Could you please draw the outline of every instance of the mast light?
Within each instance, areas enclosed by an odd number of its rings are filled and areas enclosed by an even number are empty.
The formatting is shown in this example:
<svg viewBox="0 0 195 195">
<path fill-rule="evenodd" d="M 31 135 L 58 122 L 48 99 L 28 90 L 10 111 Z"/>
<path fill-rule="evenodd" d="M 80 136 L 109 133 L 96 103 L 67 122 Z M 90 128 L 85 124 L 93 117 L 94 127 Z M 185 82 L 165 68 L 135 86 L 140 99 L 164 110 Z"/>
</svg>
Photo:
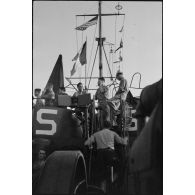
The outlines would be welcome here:
<svg viewBox="0 0 195 195">
<path fill-rule="evenodd" d="M 119 11 L 120 9 L 121 11 L 123 7 L 119 4 L 116 6 L 115 5 L 115 9 Z"/>
</svg>

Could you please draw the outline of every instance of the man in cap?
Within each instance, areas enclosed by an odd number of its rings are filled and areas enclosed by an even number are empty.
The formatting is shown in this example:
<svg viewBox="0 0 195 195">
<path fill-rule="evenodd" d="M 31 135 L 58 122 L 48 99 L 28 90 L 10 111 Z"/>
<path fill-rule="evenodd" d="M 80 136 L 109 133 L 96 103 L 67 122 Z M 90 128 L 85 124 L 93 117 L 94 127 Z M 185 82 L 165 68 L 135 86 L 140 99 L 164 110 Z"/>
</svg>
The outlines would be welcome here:
<svg viewBox="0 0 195 195">
<path fill-rule="evenodd" d="M 115 116 L 120 106 L 120 102 L 126 100 L 126 98 L 128 91 L 128 86 L 127 81 L 124 77 L 122 72 L 120 71 L 119 70 L 116 74 L 116 79 L 120 81 L 119 87 L 114 97 L 108 100 L 108 104 L 110 107 L 112 113 L 111 116 L 112 114 L 112 119 L 114 122 L 115 124 Z"/>
<path fill-rule="evenodd" d="M 39 88 L 37 88 L 34 90 L 34 94 L 35 98 L 33 99 L 35 99 L 34 103 L 34 107 L 39 108 L 39 107 L 43 107 L 44 106 L 44 102 L 41 98 L 41 89 Z"/>
</svg>

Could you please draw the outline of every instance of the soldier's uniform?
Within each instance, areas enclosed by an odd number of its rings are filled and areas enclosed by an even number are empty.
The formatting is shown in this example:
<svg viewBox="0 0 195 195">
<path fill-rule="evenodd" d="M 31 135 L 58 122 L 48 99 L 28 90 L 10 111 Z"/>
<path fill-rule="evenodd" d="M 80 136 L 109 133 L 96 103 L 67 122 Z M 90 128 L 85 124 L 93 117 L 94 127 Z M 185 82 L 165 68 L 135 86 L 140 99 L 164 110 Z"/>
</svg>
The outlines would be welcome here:
<svg viewBox="0 0 195 195">
<path fill-rule="evenodd" d="M 95 94 L 95 99 L 98 100 L 98 106 L 101 111 L 100 112 L 100 128 L 103 128 L 103 121 L 105 120 L 110 121 L 110 111 L 107 101 L 109 97 L 109 90 L 107 86 L 101 85 L 103 86 L 100 86 L 97 90 Z"/>
<path fill-rule="evenodd" d="M 108 129 L 107 125 L 105 124 L 104 123 L 105 128 L 95 133 L 89 138 L 85 141 L 85 145 L 91 146 L 90 145 L 94 144 L 92 143 L 96 143 L 97 147 L 97 163 L 98 175 L 100 176 L 103 170 L 104 172 L 106 168 L 106 165 L 111 164 L 112 164 L 113 158 L 116 157 L 115 149 L 114 144 L 116 142 L 126 146 L 128 138 L 122 138 L 116 133 Z"/>
<path fill-rule="evenodd" d="M 127 80 L 123 78 L 120 81 L 119 88 L 114 97 L 108 100 L 108 105 L 110 106 L 111 112 L 111 120 L 114 125 L 115 118 L 115 115 L 118 110 L 120 106 L 120 102 L 126 100 L 126 98 L 128 91 L 128 87 Z"/>
<path fill-rule="evenodd" d="M 86 94 L 86 91 L 84 89 L 83 91 L 79 92 L 81 91 L 76 91 L 73 95 L 73 97 L 79 97 L 77 96 Z"/>
</svg>

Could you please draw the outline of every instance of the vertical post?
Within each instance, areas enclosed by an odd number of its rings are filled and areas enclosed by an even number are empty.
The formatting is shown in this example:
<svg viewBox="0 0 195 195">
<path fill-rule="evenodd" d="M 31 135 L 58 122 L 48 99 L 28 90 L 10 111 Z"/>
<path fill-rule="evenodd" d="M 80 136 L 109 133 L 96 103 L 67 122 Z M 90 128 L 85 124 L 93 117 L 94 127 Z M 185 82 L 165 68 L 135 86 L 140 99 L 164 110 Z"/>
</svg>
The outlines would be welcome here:
<svg viewBox="0 0 195 195">
<path fill-rule="evenodd" d="M 103 77 L 103 73 L 102 60 L 102 43 L 103 45 L 102 40 L 102 30 L 101 15 L 101 3 L 103 2 L 99 1 L 99 77 Z"/>
<path fill-rule="evenodd" d="M 85 90 L 86 88 L 86 68 L 87 64 L 85 64 Z"/>
<path fill-rule="evenodd" d="M 87 77 L 86 73 L 87 75 L 86 69 L 87 71 L 87 62 L 85 65 L 85 90 L 86 88 L 86 78 L 87 80 L 86 76 Z M 87 57 L 87 36 L 86 38 L 86 59 Z"/>
<path fill-rule="evenodd" d="M 88 123 L 88 106 L 85 106 L 85 114 L 84 112 L 85 118 L 85 129 L 84 138 L 88 139 L 89 138 L 89 134 Z"/>
</svg>

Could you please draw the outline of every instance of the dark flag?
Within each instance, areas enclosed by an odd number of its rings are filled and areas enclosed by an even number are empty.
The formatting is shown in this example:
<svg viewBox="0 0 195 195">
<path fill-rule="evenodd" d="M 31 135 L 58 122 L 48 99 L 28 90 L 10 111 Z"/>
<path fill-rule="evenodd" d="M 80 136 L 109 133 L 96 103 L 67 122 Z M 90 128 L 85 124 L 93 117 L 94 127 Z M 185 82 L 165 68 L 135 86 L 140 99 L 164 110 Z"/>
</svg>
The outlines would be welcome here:
<svg viewBox="0 0 195 195">
<path fill-rule="evenodd" d="M 115 50 L 115 52 L 120 49 L 123 48 L 123 42 L 121 38 L 120 46 Z"/>
<path fill-rule="evenodd" d="M 53 90 L 55 94 L 57 94 L 60 87 L 64 87 L 64 75 L 63 68 L 62 59 L 62 55 L 60 54 L 54 67 L 49 79 L 45 88 L 46 90 L 47 88 L 49 83 L 52 83 L 53 85 Z"/>
<path fill-rule="evenodd" d="M 122 61 L 123 59 L 121 55 L 121 51 L 120 50 L 119 57 L 119 61 Z"/>
<path fill-rule="evenodd" d="M 71 71 L 71 76 L 73 76 L 77 69 L 76 63 L 78 62 L 75 62 Z"/>
<path fill-rule="evenodd" d="M 123 30 L 124 26 L 122 26 L 121 30 L 118 32 L 123 32 Z"/>
<path fill-rule="evenodd" d="M 116 62 L 112 62 L 115 63 L 120 63 L 122 61 L 114 61 Z"/>
<path fill-rule="evenodd" d="M 72 61 L 76 61 L 78 59 L 79 55 L 79 53 L 77 53 L 73 59 L 72 60 Z"/>
<path fill-rule="evenodd" d="M 122 56 L 119 56 L 119 61 L 121 62 L 123 60 Z"/>
<path fill-rule="evenodd" d="M 84 41 L 86 42 L 84 43 L 79 57 L 79 62 L 80 60 L 81 65 L 87 64 L 86 51 L 87 44 L 86 43 L 88 42 Z"/>
<path fill-rule="evenodd" d="M 97 24 L 98 16 L 97 16 L 93 18 L 87 22 L 75 28 L 77 30 L 85 31 L 83 30 L 85 30 L 90 26 Z"/>
</svg>

